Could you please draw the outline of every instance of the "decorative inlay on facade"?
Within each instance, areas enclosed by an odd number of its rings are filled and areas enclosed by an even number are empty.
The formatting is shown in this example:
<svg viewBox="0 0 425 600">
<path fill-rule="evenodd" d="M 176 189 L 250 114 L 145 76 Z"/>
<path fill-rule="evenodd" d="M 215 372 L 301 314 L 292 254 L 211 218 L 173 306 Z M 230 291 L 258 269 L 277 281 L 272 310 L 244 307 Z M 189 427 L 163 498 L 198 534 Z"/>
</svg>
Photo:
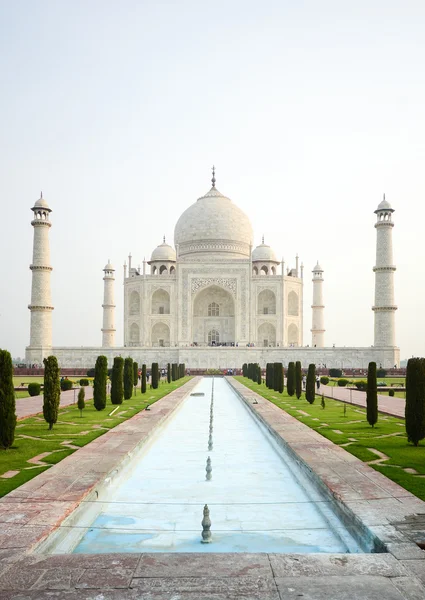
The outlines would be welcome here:
<svg viewBox="0 0 425 600">
<path fill-rule="evenodd" d="M 236 278 L 193 278 L 191 281 L 191 291 L 192 295 L 198 291 L 210 285 L 217 285 L 225 288 L 231 292 L 233 296 L 236 296 L 237 284 Z"/>
</svg>

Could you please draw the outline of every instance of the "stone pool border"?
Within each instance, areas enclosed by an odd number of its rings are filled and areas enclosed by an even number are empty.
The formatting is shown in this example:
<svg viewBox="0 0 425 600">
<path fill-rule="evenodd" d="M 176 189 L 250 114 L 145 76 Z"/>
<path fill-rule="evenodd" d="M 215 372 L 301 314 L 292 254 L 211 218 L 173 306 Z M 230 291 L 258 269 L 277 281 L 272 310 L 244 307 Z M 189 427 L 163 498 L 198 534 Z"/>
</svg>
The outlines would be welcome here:
<svg viewBox="0 0 425 600">
<path fill-rule="evenodd" d="M 169 600 L 177 597 L 181 600 L 223 600 L 228 597 L 243 600 L 280 600 L 304 595 L 305 600 L 316 599 L 336 600 L 346 596 L 351 599 L 422 600 L 425 596 L 425 553 L 413 541 L 423 530 L 420 515 L 425 515 L 425 503 L 235 380 L 228 378 L 230 385 L 273 434 L 279 438 L 335 499 L 345 504 L 358 521 L 382 542 L 388 553 L 351 555 L 341 554 L 149 554 L 57 555 L 30 554 L 32 550 L 55 529 L 94 488 L 139 446 L 170 416 L 200 380 L 196 377 L 154 404 L 148 413 L 143 411 L 95 440 L 0 500 L 0 599 L 5 600 L 37 600 L 57 598 L 68 600 L 101 598 L 105 600 Z"/>
</svg>

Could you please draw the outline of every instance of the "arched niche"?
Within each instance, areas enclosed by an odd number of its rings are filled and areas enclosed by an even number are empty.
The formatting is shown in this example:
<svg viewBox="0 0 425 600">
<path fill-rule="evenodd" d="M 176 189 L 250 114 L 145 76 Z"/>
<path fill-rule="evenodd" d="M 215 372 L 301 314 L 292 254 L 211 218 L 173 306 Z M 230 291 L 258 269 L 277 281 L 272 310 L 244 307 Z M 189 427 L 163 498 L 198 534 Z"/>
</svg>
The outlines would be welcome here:
<svg viewBox="0 0 425 600">
<path fill-rule="evenodd" d="M 174 266 L 171 266 L 170 269 L 170 275 L 171 275 L 175 274 L 176 270 Z"/>
<path fill-rule="evenodd" d="M 269 271 L 267 266 L 266 265 L 262 265 L 259 274 L 263 276 L 269 275 L 268 274 Z"/>
<path fill-rule="evenodd" d="M 293 346 L 298 346 L 298 338 L 299 336 L 297 324 L 291 323 L 288 328 L 288 345 Z"/>
<path fill-rule="evenodd" d="M 138 343 L 140 340 L 140 331 L 139 327 L 136 323 L 132 323 L 130 327 L 130 341 L 133 343 Z"/>
<path fill-rule="evenodd" d="M 152 330 L 151 337 L 152 345 L 157 347 L 161 347 L 170 346 L 170 330 L 167 324 L 162 322 L 158 322 L 153 325 Z"/>
<path fill-rule="evenodd" d="M 254 266 L 253 269 L 253 275 L 257 276 L 258 274 L 258 270 L 257 266 Z"/>
<path fill-rule="evenodd" d="M 225 344 L 230 344 L 235 343 L 235 303 L 232 294 L 227 290 L 216 285 L 211 285 L 198 292 L 193 301 L 192 310 L 192 342 L 196 345 L 208 345 L 209 341 L 209 333 L 214 330 L 217 334 L 216 343 Z"/>
<path fill-rule="evenodd" d="M 257 314 L 276 314 L 276 296 L 272 290 L 267 289 L 262 291 L 258 294 L 257 305 Z"/>
<path fill-rule="evenodd" d="M 273 324 L 269 323 L 263 323 L 258 327 L 258 331 L 257 342 L 260 346 L 271 347 L 276 345 L 276 329 Z"/>
<path fill-rule="evenodd" d="M 288 314 L 291 316 L 298 316 L 299 314 L 299 299 L 297 293 L 293 291 L 291 291 L 288 295 Z"/>
<path fill-rule="evenodd" d="M 161 275 L 166 275 L 168 274 L 168 270 L 166 265 L 161 265 L 159 269 L 160 276 Z"/>
<path fill-rule="evenodd" d="M 135 315 L 139 314 L 140 310 L 140 297 L 138 292 L 134 291 L 132 291 L 130 295 L 129 304 L 129 311 L 130 315 Z"/>
<path fill-rule="evenodd" d="M 168 292 L 163 289 L 157 289 L 152 295 L 152 302 L 151 300 L 152 311 L 151 309 L 152 314 L 170 314 L 170 296 Z"/>
</svg>

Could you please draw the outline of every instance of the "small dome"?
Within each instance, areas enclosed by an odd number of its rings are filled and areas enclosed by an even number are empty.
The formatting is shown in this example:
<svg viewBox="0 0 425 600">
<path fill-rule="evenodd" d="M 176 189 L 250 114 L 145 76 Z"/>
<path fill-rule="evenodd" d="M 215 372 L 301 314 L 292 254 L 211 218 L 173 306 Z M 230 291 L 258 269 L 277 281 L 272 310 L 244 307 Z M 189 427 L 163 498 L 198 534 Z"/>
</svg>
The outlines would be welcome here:
<svg viewBox="0 0 425 600">
<path fill-rule="evenodd" d="M 317 263 L 313 270 L 313 272 L 323 272 L 323 269 L 320 265 L 318 261 L 317 262 Z"/>
<path fill-rule="evenodd" d="M 383 199 L 378 206 L 377 211 L 375 211 L 375 212 L 383 210 L 388 210 L 393 211 L 393 210 L 390 204 L 385 198 L 385 193 Z"/>
<path fill-rule="evenodd" d="M 161 245 L 154 249 L 151 256 L 151 262 L 156 261 L 171 261 L 176 262 L 176 253 L 174 249 L 164 241 Z"/>
<path fill-rule="evenodd" d="M 263 243 L 258 246 L 253 250 L 252 255 L 252 261 L 273 262 L 277 262 L 275 254 L 271 247 L 263 242 Z"/>
<path fill-rule="evenodd" d="M 50 211 L 50 209 L 47 202 L 43 197 L 42 193 L 41 192 L 40 198 L 35 202 L 34 207 L 35 208 L 42 208 L 46 209 Z"/>
<path fill-rule="evenodd" d="M 106 271 L 113 271 L 115 270 L 109 259 L 108 258 L 108 262 L 105 266 L 103 270 Z"/>
</svg>

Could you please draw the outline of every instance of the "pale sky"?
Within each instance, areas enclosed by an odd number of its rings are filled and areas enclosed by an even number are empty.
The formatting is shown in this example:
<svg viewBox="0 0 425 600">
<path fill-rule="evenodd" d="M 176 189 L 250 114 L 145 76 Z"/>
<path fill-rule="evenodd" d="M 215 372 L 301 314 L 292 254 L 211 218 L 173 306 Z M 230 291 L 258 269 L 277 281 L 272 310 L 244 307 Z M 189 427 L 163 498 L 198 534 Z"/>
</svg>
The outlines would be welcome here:
<svg viewBox="0 0 425 600">
<path fill-rule="evenodd" d="M 172 243 L 175 224 L 180 214 L 210 188 L 211 166 L 216 165 L 217 188 L 250 216 L 257 245 L 262 237 L 293 267 L 297 251 L 305 266 L 304 344 L 311 344 L 311 271 L 318 258 L 324 270 L 326 344 L 365 346 L 373 345 L 373 321 L 375 245 L 374 212 L 384 193 L 395 210 L 393 236 L 395 265 L 396 337 L 403 358 L 425 354 L 424 292 L 425 152 L 425 3 L 421 0 L 315 0 L 215 1 L 0 0 L 0 176 L 3 233 L 0 237 L 0 346 L 22 357 L 29 339 L 32 243 L 31 208 L 42 190 L 52 210 L 51 247 L 54 346 L 101 345 L 103 267 L 110 258 L 116 269 L 117 345 L 123 342 L 123 264 L 130 250 L 136 266 L 165 238 Z"/>
</svg>

